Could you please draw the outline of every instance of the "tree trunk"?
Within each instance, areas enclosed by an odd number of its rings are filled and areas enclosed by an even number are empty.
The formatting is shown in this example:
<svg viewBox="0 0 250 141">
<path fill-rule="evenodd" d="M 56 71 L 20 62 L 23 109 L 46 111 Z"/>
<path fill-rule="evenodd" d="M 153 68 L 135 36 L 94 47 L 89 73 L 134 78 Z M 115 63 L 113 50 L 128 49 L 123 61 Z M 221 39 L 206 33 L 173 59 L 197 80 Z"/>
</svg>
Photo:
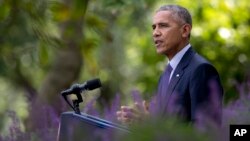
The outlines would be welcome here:
<svg viewBox="0 0 250 141">
<path fill-rule="evenodd" d="M 83 57 L 81 53 L 81 42 L 83 39 L 83 25 L 84 17 L 88 2 L 88 0 L 81 2 L 81 6 L 79 6 L 79 1 L 74 1 L 64 0 L 65 7 L 69 8 L 68 9 L 70 14 L 68 18 L 59 23 L 60 27 L 61 35 L 61 42 L 63 46 L 59 50 L 56 54 L 54 63 L 53 63 L 51 68 L 47 75 L 38 92 L 39 98 L 46 102 L 48 104 L 52 106 L 57 112 L 59 115 L 62 111 L 62 104 L 60 92 L 65 89 L 69 87 L 72 83 L 78 79 L 83 63 Z"/>
</svg>

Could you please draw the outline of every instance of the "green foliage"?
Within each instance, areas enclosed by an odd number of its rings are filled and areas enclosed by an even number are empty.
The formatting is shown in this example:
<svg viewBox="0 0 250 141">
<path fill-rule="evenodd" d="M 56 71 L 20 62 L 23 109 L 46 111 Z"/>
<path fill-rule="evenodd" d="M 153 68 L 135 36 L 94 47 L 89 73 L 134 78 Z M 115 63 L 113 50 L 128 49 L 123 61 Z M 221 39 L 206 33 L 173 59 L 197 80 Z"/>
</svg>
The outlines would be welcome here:
<svg viewBox="0 0 250 141">
<path fill-rule="evenodd" d="M 250 50 L 249 46 L 250 42 L 250 7 L 247 0 L 226 0 L 222 1 L 218 0 L 200 0 L 195 2 L 184 0 L 170 0 L 166 1 L 142 0 L 76 0 L 72 1 L 62 0 L 0 0 L 0 7 L 0 76 L 10 83 L 10 86 L 14 85 L 23 88 L 22 94 L 34 93 L 39 89 L 45 85 L 44 79 L 48 76 L 52 68 L 59 67 L 54 64 L 56 58 L 61 50 L 71 46 L 72 44 L 79 49 L 80 60 L 84 60 L 83 67 L 80 63 L 70 62 L 69 64 L 82 68 L 78 80 L 82 82 L 93 77 L 100 77 L 103 83 L 103 87 L 101 95 L 102 100 L 109 101 L 116 93 L 120 92 L 125 101 L 130 90 L 136 88 L 143 92 L 148 99 L 155 90 L 157 85 L 159 76 L 165 65 L 166 61 L 165 56 L 159 56 L 156 52 L 152 40 L 151 21 L 151 17 L 154 11 L 160 5 L 172 3 L 181 5 L 189 9 L 193 17 L 193 25 L 191 43 L 198 53 L 203 55 L 216 66 L 220 74 L 225 91 L 225 100 L 226 102 L 238 97 L 236 92 L 238 83 L 246 82 L 249 77 L 250 61 L 249 63 Z M 73 77 L 78 77 L 77 72 L 71 71 L 74 69 L 57 69 L 58 74 L 67 70 L 75 73 Z M 68 56 L 63 59 L 59 59 L 59 63 L 64 64 L 69 60 Z M 53 89 L 62 89 L 56 87 L 57 81 L 53 81 Z M 71 79 L 67 84 L 71 84 L 76 79 Z M 70 75 L 63 75 L 59 78 L 64 78 Z M 73 49 L 68 49 L 66 52 L 70 53 Z M 53 93 L 55 97 L 58 97 L 58 93 Z M 11 92 L 3 91 L 6 95 Z M 16 109 L 21 111 L 25 109 Z M 5 102 L 9 102 L 8 98 Z M 0 84 L 5 83 L 1 81 Z"/>
<path fill-rule="evenodd" d="M 209 60 L 215 65 L 221 75 L 221 79 L 225 89 L 225 100 L 228 100 L 235 96 L 235 87 L 238 82 L 246 81 L 245 76 L 248 75 L 249 69 L 249 60 L 247 56 L 249 56 L 249 47 L 248 49 L 249 41 L 250 25 L 249 21 L 250 17 L 249 14 L 238 14 L 244 9 L 249 12 L 249 6 L 242 1 L 216 1 L 213 3 L 203 0 L 198 3 L 197 7 L 192 10 L 194 11 L 198 11 L 193 13 L 194 24 L 192 33 L 193 37 L 191 42 L 198 52 L 205 56 Z"/>
</svg>

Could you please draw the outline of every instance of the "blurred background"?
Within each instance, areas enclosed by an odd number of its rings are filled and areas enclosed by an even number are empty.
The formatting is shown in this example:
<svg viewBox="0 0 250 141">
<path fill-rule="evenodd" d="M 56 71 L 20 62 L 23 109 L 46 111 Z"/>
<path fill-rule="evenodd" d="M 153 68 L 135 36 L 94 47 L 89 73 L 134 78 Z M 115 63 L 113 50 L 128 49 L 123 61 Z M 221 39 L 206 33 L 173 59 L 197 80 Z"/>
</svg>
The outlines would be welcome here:
<svg viewBox="0 0 250 141">
<path fill-rule="evenodd" d="M 193 25 L 191 43 L 198 53 L 206 57 L 218 69 L 225 91 L 224 103 L 228 103 L 239 97 L 239 87 L 243 84 L 249 84 L 250 57 L 250 6 L 248 0 L 194 0 L 190 1 L 184 0 L 62 0 L 0 0 L 0 133 L 6 135 L 10 133 L 9 128 L 11 120 L 9 113 L 14 112 L 20 123 L 22 132 L 32 130 L 31 116 L 37 106 L 47 105 L 52 108 L 57 117 L 64 111 L 70 110 L 60 96 L 60 92 L 68 88 L 75 83 L 81 83 L 94 78 L 100 78 L 104 87 L 92 92 L 96 97 L 99 107 L 107 106 L 117 93 L 122 97 L 121 103 L 130 103 L 131 91 L 138 90 L 145 99 L 149 99 L 154 93 L 160 75 L 166 62 L 166 57 L 157 55 L 152 39 L 151 19 L 154 11 L 164 4 L 178 4 L 188 8 L 193 18 Z M 39 112 L 38 117 L 45 114 Z M 250 89 L 245 87 L 241 90 Z"/>
</svg>

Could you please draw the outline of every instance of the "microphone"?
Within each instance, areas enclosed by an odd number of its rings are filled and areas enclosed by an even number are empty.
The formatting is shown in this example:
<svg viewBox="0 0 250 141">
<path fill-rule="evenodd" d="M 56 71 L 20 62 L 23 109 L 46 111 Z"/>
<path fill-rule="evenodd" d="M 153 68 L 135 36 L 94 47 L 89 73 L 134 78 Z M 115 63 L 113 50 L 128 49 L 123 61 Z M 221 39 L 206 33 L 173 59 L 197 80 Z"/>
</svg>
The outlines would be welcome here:
<svg viewBox="0 0 250 141">
<path fill-rule="evenodd" d="M 82 84 L 75 84 L 73 85 L 68 89 L 61 92 L 61 95 L 64 96 L 74 93 L 72 94 L 79 94 L 84 90 L 91 90 L 101 87 L 101 83 L 99 78 L 97 78 L 95 79 L 89 80 Z"/>
</svg>

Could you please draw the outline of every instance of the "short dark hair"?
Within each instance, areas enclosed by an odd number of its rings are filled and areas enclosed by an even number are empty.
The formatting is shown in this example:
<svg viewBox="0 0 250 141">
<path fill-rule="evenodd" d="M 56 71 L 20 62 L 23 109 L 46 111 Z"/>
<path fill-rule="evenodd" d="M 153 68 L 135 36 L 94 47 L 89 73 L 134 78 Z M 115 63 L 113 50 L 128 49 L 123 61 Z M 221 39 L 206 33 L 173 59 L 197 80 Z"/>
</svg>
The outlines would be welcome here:
<svg viewBox="0 0 250 141">
<path fill-rule="evenodd" d="M 161 6 L 156 12 L 163 11 L 169 11 L 173 12 L 174 15 L 172 16 L 177 19 L 175 20 L 180 20 L 182 22 L 190 24 L 192 27 L 192 18 L 188 10 L 185 8 L 181 6 L 177 5 L 163 5 L 165 6 Z"/>
</svg>

